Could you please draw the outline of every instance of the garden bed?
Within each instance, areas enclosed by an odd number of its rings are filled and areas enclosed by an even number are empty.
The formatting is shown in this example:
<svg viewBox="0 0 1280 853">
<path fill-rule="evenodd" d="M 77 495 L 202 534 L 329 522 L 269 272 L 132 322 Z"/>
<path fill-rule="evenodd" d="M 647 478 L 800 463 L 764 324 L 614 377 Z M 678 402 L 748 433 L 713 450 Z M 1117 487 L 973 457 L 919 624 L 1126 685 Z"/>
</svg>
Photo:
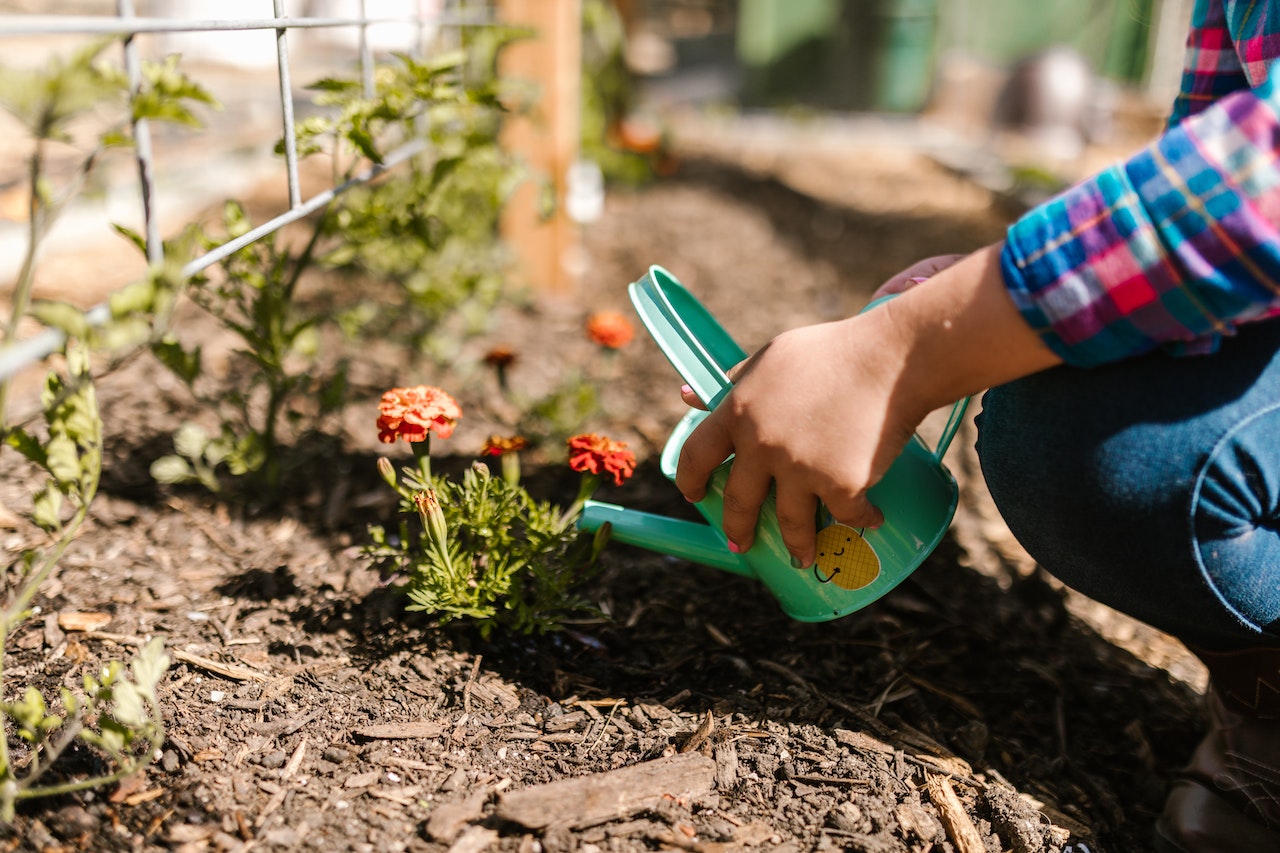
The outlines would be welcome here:
<svg viewBox="0 0 1280 853">
<path fill-rule="evenodd" d="M 1082 841 L 1093 853 L 1143 851 L 1168 778 L 1190 752 L 1198 730 L 1197 672 L 1175 643 L 1074 599 L 1029 566 L 992 515 L 974 475 L 969 425 L 948 458 L 966 493 L 953 533 L 913 577 L 877 604 L 831 624 L 792 623 L 754 582 L 616 544 L 589 594 L 607 615 L 546 636 L 479 635 L 404 612 L 404 601 L 359 556 L 367 524 L 390 522 L 396 508 L 374 467 L 377 455 L 404 451 L 377 445 L 374 404 L 347 412 L 342 450 L 296 483 L 282 510 L 256 514 L 197 491 L 156 487 L 147 469 L 174 428 L 192 414 L 180 384 L 147 358 L 134 359 L 98 387 L 109 435 L 103 497 L 38 601 L 41 610 L 8 649 L 8 689 L 29 682 L 53 692 L 153 635 L 163 635 L 175 663 L 160 688 L 168 735 L 158 762 L 116 788 L 23 804 L 0 849 L 43 850 L 752 850 L 960 851 L 967 821 L 989 850 L 1052 851 Z M 642 190 L 612 193 L 603 219 L 585 230 L 586 270 L 579 292 L 508 312 L 489 342 L 516 350 L 510 381 L 536 387 L 595 354 L 579 332 L 586 311 L 626 307 L 625 286 L 654 262 L 668 267 L 749 350 L 784 328 L 857 311 L 880 280 L 922 256 L 970 249 L 999 237 L 1003 225 L 985 194 L 912 152 L 879 147 L 741 146 L 712 134 L 684 139 L 678 173 Z M 657 450 L 682 410 L 676 377 L 643 334 L 612 361 L 601 431 L 629 441 L 642 460 L 633 480 L 600 496 L 654 512 L 689 513 L 657 468 Z M 437 444 L 441 467 L 460 471 L 476 457 L 489 425 L 465 414 L 452 440 Z M 567 503 L 575 483 L 556 463 L 527 466 L 532 491 Z M 359 372 L 368 386 L 432 382 L 373 361 Z M 13 520 L 2 533 L 11 552 L 31 544 L 37 534 Z M 480 382 L 449 390 L 478 411 L 487 389 Z M 26 486 L 5 470 L 3 502 L 18 498 Z M 574 777 L 590 790 L 539 787 Z M 591 793 L 609 792 L 612 805 L 594 808 Z"/>
</svg>

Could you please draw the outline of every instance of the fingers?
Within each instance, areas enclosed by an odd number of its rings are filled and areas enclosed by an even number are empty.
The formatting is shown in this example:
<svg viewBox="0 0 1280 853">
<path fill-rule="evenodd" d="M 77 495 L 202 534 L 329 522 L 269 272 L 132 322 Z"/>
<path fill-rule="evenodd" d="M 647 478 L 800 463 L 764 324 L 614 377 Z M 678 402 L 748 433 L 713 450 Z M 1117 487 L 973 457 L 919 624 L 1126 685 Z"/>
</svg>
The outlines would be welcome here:
<svg viewBox="0 0 1280 853">
<path fill-rule="evenodd" d="M 680 393 L 683 402 L 690 407 L 705 410 L 707 407 L 695 393 L 689 385 L 686 384 L 681 386 Z"/>
<path fill-rule="evenodd" d="M 728 433 L 722 426 L 722 419 L 714 412 L 695 428 L 685 441 L 680 451 L 675 484 L 687 500 L 697 503 L 704 498 L 708 480 L 713 470 L 732 454 L 734 449 Z"/>
<path fill-rule="evenodd" d="M 760 509 L 768 495 L 774 479 L 767 470 L 746 464 L 746 460 L 739 459 L 730 467 L 724 490 L 722 528 L 729 542 L 730 551 L 742 553 L 750 549 L 754 543 L 756 526 Z"/>
<path fill-rule="evenodd" d="M 796 568 L 806 568 L 812 565 L 816 558 L 815 540 L 817 528 L 817 498 L 806 491 L 791 491 L 784 485 L 779 487 L 776 496 L 776 514 L 780 533 L 787 550 L 792 557 L 792 565 Z"/>
</svg>

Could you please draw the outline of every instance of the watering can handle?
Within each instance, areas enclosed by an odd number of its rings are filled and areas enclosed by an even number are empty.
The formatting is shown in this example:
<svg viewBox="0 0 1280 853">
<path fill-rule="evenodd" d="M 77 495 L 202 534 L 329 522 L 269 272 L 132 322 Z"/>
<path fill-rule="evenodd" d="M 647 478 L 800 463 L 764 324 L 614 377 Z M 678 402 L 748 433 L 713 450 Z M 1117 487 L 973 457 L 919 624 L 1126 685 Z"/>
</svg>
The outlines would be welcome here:
<svg viewBox="0 0 1280 853">
<path fill-rule="evenodd" d="M 653 265 L 645 276 L 630 286 L 629 293 L 635 309 L 652 337 L 677 372 L 709 410 L 714 409 L 733 386 L 726 371 L 747 358 L 747 354 L 701 304 L 667 270 Z"/>
<path fill-rule="evenodd" d="M 933 452 L 935 461 L 941 464 L 945 454 L 964 419 L 971 397 L 964 397 L 952 406 L 947 422 Z"/>
</svg>

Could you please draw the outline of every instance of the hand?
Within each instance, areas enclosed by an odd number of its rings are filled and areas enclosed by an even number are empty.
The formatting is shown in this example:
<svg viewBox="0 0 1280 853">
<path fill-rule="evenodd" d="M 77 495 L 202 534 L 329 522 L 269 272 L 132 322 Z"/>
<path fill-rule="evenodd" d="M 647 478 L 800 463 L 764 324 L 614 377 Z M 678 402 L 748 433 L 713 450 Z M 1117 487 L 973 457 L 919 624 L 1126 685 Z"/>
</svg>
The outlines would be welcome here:
<svg viewBox="0 0 1280 853">
<path fill-rule="evenodd" d="M 816 507 L 820 500 L 836 520 L 854 527 L 876 527 L 883 518 L 865 494 L 881 478 L 927 413 L 966 396 L 1060 363 L 1021 316 L 1004 287 L 999 264 L 999 243 L 943 267 L 923 286 L 909 286 L 902 295 L 873 310 L 842 321 L 806 327 L 784 333 L 733 371 L 734 388 L 685 440 L 675 483 L 689 501 L 702 500 L 711 471 L 732 454 L 734 458 L 725 487 L 723 528 L 734 549 L 745 552 L 753 544 L 759 509 L 773 487 L 781 535 L 792 556 L 805 567 L 813 564 Z M 893 285 L 929 270 L 918 265 L 885 283 Z"/>
<path fill-rule="evenodd" d="M 731 454 L 736 455 L 725 488 L 723 528 L 733 547 L 742 552 L 752 547 L 759 508 L 774 487 L 780 531 L 789 551 L 804 565 L 812 565 L 817 504 L 820 499 L 836 520 L 857 527 L 877 527 L 884 517 L 866 498 L 866 490 L 883 476 L 928 409 L 916 412 L 909 396 L 895 395 L 892 373 L 900 359 L 885 350 L 884 316 L 879 310 L 845 320 L 785 332 L 733 371 L 734 389 L 684 442 L 675 483 L 689 500 L 702 500 L 711 470 Z"/>
</svg>

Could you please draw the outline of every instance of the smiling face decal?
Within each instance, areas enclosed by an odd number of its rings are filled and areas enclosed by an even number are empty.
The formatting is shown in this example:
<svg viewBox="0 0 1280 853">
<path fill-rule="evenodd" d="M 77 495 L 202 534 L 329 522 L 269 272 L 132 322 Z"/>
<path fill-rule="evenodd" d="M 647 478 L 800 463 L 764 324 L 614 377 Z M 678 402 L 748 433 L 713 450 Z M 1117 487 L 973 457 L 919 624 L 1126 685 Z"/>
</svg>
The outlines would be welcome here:
<svg viewBox="0 0 1280 853">
<path fill-rule="evenodd" d="M 813 571 L 820 581 L 833 583 L 842 588 L 849 590 L 860 589 L 870 584 L 879 576 L 881 568 L 880 561 L 876 553 L 857 530 L 842 524 L 832 524 L 817 533 L 817 558 Z"/>
</svg>

